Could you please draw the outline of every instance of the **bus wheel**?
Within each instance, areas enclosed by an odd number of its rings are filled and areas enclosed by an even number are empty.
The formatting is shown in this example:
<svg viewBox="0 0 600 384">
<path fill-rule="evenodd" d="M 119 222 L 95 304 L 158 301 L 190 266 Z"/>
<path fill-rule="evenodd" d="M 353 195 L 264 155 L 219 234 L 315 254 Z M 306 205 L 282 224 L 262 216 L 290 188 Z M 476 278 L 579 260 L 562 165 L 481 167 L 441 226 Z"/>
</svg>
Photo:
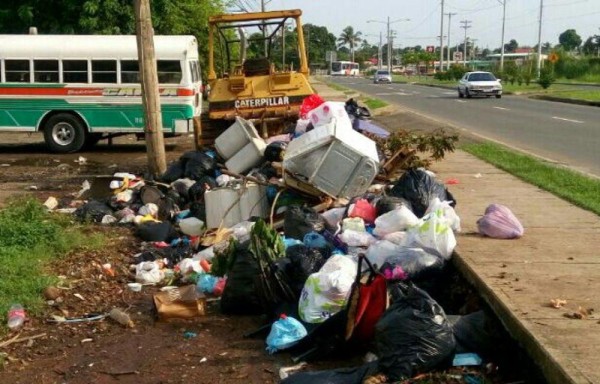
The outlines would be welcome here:
<svg viewBox="0 0 600 384">
<path fill-rule="evenodd" d="M 44 127 L 44 137 L 47 145 L 51 151 L 61 153 L 69 153 L 79 151 L 85 143 L 86 139 L 86 131 L 83 124 L 80 119 L 73 115 L 68 113 L 59 113 L 49 118 Z"/>
</svg>

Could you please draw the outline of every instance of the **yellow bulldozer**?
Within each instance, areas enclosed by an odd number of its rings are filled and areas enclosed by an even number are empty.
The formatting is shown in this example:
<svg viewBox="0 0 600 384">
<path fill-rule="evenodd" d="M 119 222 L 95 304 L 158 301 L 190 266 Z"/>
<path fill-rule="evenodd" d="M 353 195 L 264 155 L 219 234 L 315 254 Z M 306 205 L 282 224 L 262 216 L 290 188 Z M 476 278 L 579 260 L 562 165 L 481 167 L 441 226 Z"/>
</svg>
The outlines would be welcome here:
<svg viewBox="0 0 600 384">
<path fill-rule="evenodd" d="M 210 87 L 208 98 L 208 112 L 204 114 L 201 123 L 200 141 L 204 145 L 211 144 L 218 135 L 238 116 L 253 121 L 263 136 L 275 134 L 282 129 L 287 121 L 295 121 L 298 117 L 300 107 L 304 98 L 314 93 L 308 80 L 309 72 L 301 20 L 302 10 L 282 10 L 278 11 L 217 15 L 209 18 L 209 44 L 208 83 Z M 221 58 L 221 64 L 217 69 L 215 63 L 217 58 Z M 290 23 L 296 28 L 291 34 L 288 29 Z M 293 67 L 294 62 L 300 64 L 296 71 Z M 290 54 L 292 43 L 297 49 Z M 283 57 L 273 57 L 279 52 Z M 286 52 L 288 52 L 288 61 L 286 65 Z M 289 36 L 286 41 L 286 30 Z M 257 31 L 250 34 L 253 29 Z"/>
</svg>

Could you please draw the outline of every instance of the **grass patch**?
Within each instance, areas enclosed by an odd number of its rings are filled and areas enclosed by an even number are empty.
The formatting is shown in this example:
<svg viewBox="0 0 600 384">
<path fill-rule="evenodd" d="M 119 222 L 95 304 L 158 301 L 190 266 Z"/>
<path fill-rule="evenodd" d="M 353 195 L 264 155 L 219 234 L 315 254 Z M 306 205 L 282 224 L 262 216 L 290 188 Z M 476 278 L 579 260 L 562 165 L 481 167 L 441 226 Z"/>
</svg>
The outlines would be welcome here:
<svg viewBox="0 0 600 384">
<path fill-rule="evenodd" d="M 561 90 L 550 93 L 550 95 L 563 98 L 579 100 L 594 101 L 600 101 L 600 90 L 581 90 L 577 89 L 579 90 L 559 91 Z"/>
<path fill-rule="evenodd" d="M 368 108 L 372 110 L 384 107 L 388 105 L 386 102 L 379 99 L 373 98 L 368 98 L 363 100 L 363 102 Z"/>
<path fill-rule="evenodd" d="M 70 216 L 59 215 L 48 213 L 40 203 L 32 198 L 28 197 L 11 200 L 6 207 L 0 211 L 0 293 L 0 317 L 2 324 L 6 324 L 6 313 L 11 304 L 16 303 L 22 304 L 28 313 L 35 315 L 40 313 L 44 303 L 41 293 L 45 287 L 55 282 L 56 278 L 46 273 L 49 265 L 52 261 L 64 256 L 78 247 L 99 248 L 105 243 L 102 235 L 91 235 L 84 233 L 82 226 L 72 223 Z"/>
<path fill-rule="evenodd" d="M 350 91 L 350 89 L 335 83 L 329 82 L 325 83 L 331 88 L 335 90 L 343 92 Z"/>
<path fill-rule="evenodd" d="M 600 215 L 600 180 L 590 178 L 576 172 L 545 163 L 533 157 L 513 151 L 494 143 L 487 142 L 474 144 L 464 144 L 460 148 L 495 166 L 516 176 L 525 181 L 550 192 L 578 206 Z"/>
</svg>

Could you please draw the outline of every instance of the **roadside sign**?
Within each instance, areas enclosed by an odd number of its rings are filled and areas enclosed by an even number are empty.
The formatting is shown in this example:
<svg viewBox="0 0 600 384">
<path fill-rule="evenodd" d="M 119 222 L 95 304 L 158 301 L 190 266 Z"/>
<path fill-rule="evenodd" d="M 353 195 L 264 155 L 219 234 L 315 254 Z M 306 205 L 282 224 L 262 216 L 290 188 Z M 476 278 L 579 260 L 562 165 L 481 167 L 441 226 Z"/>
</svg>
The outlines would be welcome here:
<svg viewBox="0 0 600 384">
<path fill-rule="evenodd" d="M 463 60 L 463 57 L 462 52 L 458 51 L 457 51 L 453 53 L 453 58 L 455 62 L 459 62 Z"/>
<path fill-rule="evenodd" d="M 335 51 L 326 51 L 326 61 L 332 62 L 337 60 L 337 52 Z"/>
<path fill-rule="evenodd" d="M 427 46 L 426 51 L 430 53 L 433 53 L 435 49 L 434 46 Z"/>
<path fill-rule="evenodd" d="M 548 59 L 551 63 L 555 63 L 557 62 L 559 58 L 557 54 L 554 52 L 553 52 L 549 55 Z"/>
</svg>

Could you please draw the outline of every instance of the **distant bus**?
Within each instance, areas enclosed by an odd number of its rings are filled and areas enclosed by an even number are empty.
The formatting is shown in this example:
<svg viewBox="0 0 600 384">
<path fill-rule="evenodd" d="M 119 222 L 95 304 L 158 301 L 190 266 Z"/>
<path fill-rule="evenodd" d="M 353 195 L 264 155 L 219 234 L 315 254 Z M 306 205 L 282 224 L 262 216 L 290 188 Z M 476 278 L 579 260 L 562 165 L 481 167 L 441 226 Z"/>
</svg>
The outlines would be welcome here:
<svg viewBox="0 0 600 384">
<path fill-rule="evenodd" d="M 359 64 L 355 62 L 345 61 L 333 61 L 331 64 L 331 75 L 350 76 L 359 76 Z"/>
<path fill-rule="evenodd" d="M 78 151 L 85 145 L 92 145 L 103 138 L 128 133 L 144 133 L 144 123 L 136 36 L 98 35 L 0 35 L 0 132 L 43 132 L 48 147 L 54 152 L 65 153 Z M 193 118 L 201 114 L 201 82 L 197 42 L 194 36 L 155 36 L 154 38 L 163 126 L 165 133 L 183 133 L 193 131 Z"/>
</svg>

